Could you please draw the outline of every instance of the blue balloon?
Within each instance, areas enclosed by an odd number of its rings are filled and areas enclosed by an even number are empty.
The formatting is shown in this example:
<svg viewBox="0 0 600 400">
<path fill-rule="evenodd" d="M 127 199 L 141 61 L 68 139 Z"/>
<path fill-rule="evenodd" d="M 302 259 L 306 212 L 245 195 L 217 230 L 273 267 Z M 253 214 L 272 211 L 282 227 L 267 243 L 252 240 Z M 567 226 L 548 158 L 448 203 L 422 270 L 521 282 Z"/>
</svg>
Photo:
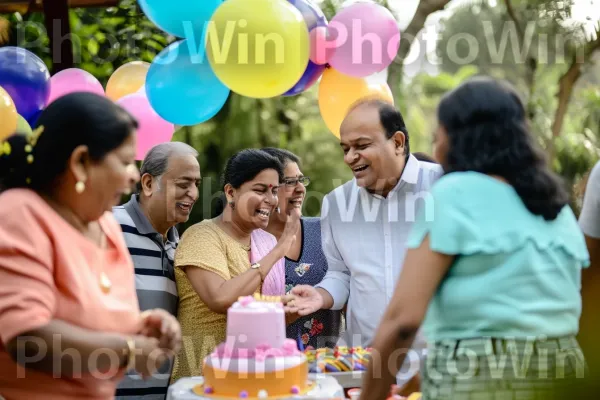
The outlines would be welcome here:
<svg viewBox="0 0 600 400">
<path fill-rule="evenodd" d="M 145 88 L 150 103 L 156 112 L 164 119 L 174 124 L 186 126 L 199 124 L 208 120 L 218 113 L 225 103 L 230 93 L 230 89 L 223 85 L 214 73 L 206 57 L 203 44 L 198 50 L 195 41 L 183 40 L 172 44 L 159 53 L 153 61 L 147 74 Z"/>
<path fill-rule="evenodd" d="M 6 90 L 13 100 L 16 106 L 17 112 L 33 126 L 39 115 L 47 104 L 50 92 L 50 74 L 48 69 L 44 62 L 34 54 L 24 48 L 12 47 L 4 47 L 0 49 L 0 86 Z"/>
<path fill-rule="evenodd" d="M 209 21 L 216 10 L 223 0 L 196 0 L 192 1 L 186 0 L 138 0 L 140 6 L 147 18 L 162 30 L 177 37 L 190 39 L 192 34 L 198 39 L 204 31 L 205 23 Z"/>
<path fill-rule="evenodd" d="M 300 11 L 304 19 L 310 33 L 310 31 L 318 27 L 326 27 L 328 23 L 327 19 L 320 8 L 309 0 L 287 0 Z M 297 83 L 282 96 L 293 96 L 303 92 L 309 88 L 318 80 L 325 70 L 325 65 L 318 65 L 310 61 L 303 75 Z"/>
</svg>

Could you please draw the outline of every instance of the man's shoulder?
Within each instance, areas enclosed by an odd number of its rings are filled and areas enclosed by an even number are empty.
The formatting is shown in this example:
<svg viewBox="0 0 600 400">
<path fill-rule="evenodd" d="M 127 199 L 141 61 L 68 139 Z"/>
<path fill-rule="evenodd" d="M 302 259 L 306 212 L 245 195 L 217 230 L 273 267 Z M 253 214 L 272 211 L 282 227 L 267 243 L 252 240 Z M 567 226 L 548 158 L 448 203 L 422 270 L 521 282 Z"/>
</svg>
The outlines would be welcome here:
<svg viewBox="0 0 600 400">
<path fill-rule="evenodd" d="M 116 206 L 112 208 L 112 212 L 114 217 L 120 225 L 124 225 L 135 226 L 133 219 L 132 219 L 124 205 L 119 205 L 121 206 Z"/>
<path fill-rule="evenodd" d="M 442 168 L 439 164 L 429 162 L 421 161 L 420 160 L 419 165 L 421 178 L 420 181 L 420 187 L 423 189 L 430 189 L 436 181 L 437 181 L 443 176 L 444 172 Z"/>
<path fill-rule="evenodd" d="M 326 200 L 330 201 L 334 198 L 336 198 L 339 196 L 346 196 L 350 194 L 358 188 L 354 179 L 352 179 L 337 187 L 328 193 L 325 197 Z"/>
</svg>

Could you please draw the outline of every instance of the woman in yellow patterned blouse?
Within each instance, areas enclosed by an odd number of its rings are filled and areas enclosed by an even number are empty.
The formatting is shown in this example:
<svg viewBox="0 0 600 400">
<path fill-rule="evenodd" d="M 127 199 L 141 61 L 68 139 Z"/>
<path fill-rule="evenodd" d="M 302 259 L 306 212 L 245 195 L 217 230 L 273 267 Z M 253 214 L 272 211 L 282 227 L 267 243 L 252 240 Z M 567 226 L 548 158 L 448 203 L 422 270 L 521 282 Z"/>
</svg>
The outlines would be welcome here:
<svg viewBox="0 0 600 400">
<path fill-rule="evenodd" d="M 256 263 L 250 264 L 251 235 L 254 230 L 267 228 L 270 214 L 278 204 L 277 191 L 283 176 L 283 167 L 277 159 L 260 150 L 248 149 L 238 153 L 228 160 L 223 176 L 224 190 L 227 203 L 220 215 L 212 219 L 203 221 L 188 228 L 183 235 L 175 256 L 175 270 L 179 299 L 178 318 L 181 324 L 183 340 L 182 350 L 176 358 L 172 378 L 173 382 L 183 377 L 202 376 L 202 361 L 226 338 L 226 314 L 228 309 L 239 297 L 259 293 L 264 279 L 276 263 L 285 256 L 294 241 L 299 223 L 299 212 L 290 216 L 284 233 L 271 251 Z"/>
</svg>

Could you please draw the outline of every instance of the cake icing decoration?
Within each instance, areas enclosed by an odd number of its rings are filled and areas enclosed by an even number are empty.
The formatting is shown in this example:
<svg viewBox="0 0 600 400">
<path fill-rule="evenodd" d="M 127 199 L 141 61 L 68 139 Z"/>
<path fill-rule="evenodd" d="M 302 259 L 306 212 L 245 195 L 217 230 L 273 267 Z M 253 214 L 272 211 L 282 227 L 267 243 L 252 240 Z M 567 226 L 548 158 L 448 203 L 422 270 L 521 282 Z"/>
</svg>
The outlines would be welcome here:
<svg viewBox="0 0 600 400">
<path fill-rule="evenodd" d="M 294 385 L 293 387 L 292 385 L 291 392 L 293 394 L 299 394 L 300 392 L 300 388 L 299 390 L 298 386 Z"/>
<path fill-rule="evenodd" d="M 204 389 L 204 393 L 207 394 L 212 394 L 213 392 L 213 390 L 211 386 L 205 386 Z"/>
<path fill-rule="evenodd" d="M 239 395 L 240 398 L 248 398 L 248 392 L 244 390 L 245 391 L 241 391 Z"/>
<path fill-rule="evenodd" d="M 268 396 L 268 392 L 266 390 L 262 389 L 258 392 L 258 398 L 262 398 L 260 399 L 267 398 Z"/>
<path fill-rule="evenodd" d="M 251 296 L 243 296 L 238 299 L 239 304 L 243 306 L 246 306 L 254 301 L 254 298 Z"/>
</svg>

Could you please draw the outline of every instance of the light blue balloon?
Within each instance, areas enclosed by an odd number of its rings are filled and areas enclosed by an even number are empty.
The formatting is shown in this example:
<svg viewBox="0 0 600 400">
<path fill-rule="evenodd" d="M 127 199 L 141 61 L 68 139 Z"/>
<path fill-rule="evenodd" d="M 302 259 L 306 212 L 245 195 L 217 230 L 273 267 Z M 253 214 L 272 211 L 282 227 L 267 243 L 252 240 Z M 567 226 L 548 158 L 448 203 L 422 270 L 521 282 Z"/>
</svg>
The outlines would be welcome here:
<svg viewBox="0 0 600 400">
<path fill-rule="evenodd" d="M 139 5 L 149 20 L 162 30 L 172 35 L 182 38 L 190 38 L 191 31 L 198 38 L 204 30 L 205 23 L 209 21 L 216 10 L 223 0 L 196 0 L 192 1 L 186 0 L 138 0 Z"/>
<path fill-rule="evenodd" d="M 210 119 L 222 109 L 231 91 L 220 81 L 214 73 L 205 54 L 203 40 L 197 44 L 194 40 L 184 40 L 173 43 L 156 56 L 151 65 L 147 74 L 145 87 L 148 99 L 153 108 L 163 119 L 177 125 L 187 126 L 199 124 Z"/>
</svg>

